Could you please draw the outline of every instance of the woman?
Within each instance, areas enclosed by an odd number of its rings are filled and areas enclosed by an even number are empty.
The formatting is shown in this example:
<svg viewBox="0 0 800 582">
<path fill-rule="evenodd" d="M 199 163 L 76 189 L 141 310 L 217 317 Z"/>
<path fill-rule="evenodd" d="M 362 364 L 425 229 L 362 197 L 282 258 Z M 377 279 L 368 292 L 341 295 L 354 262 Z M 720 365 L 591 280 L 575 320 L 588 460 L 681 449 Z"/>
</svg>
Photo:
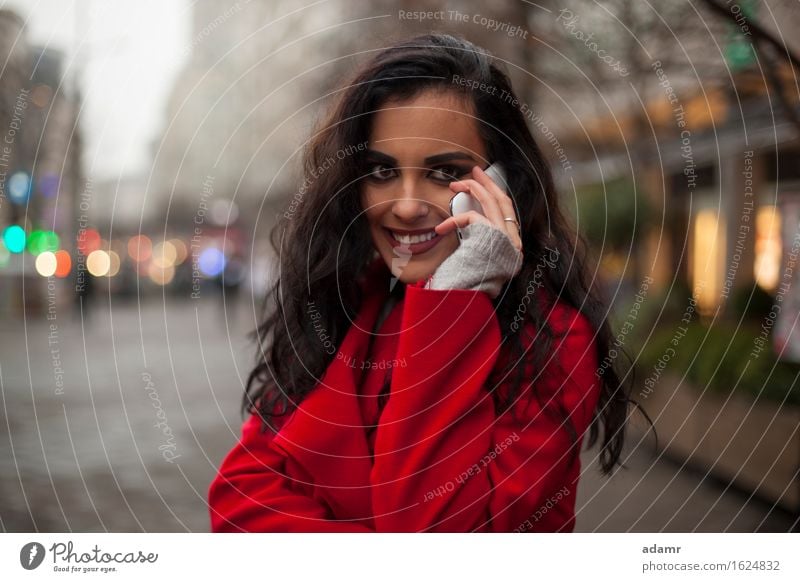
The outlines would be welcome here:
<svg viewBox="0 0 800 582">
<path fill-rule="evenodd" d="M 349 532 L 447 531 L 451 532 L 572 531 L 582 440 L 588 430 L 590 447 L 600 440 L 601 467 L 609 475 L 620 458 L 628 398 L 613 368 L 597 371 L 611 341 L 603 306 L 589 286 L 576 241 L 562 214 L 548 165 L 527 127 L 509 81 L 485 51 L 458 37 L 431 33 L 379 51 L 342 90 L 335 108 L 309 145 L 305 161 L 306 181 L 275 232 L 281 272 L 265 319 L 255 334 L 263 351 L 248 379 L 244 407 L 252 415 L 243 425 L 241 439 L 224 460 L 208 492 L 212 531 Z M 449 198 L 465 190 L 481 203 L 483 214 L 472 211 L 450 217 Z M 481 170 L 499 161 L 507 174 L 507 192 Z"/>
</svg>

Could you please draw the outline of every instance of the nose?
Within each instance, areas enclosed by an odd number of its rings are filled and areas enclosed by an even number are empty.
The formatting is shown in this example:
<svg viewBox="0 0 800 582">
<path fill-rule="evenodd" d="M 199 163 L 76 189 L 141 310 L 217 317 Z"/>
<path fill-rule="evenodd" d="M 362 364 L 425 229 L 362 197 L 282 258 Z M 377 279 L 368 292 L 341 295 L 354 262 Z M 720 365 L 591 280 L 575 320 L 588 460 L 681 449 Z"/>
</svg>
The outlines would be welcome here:
<svg viewBox="0 0 800 582">
<path fill-rule="evenodd" d="M 403 221 L 412 222 L 419 218 L 427 216 L 430 211 L 429 204 L 421 190 L 418 186 L 413 172 L 405 172 L 401 183 L 399 192 L 396 193 L 392 205 L 392 212 L 398 219 Z"/>
</svg>

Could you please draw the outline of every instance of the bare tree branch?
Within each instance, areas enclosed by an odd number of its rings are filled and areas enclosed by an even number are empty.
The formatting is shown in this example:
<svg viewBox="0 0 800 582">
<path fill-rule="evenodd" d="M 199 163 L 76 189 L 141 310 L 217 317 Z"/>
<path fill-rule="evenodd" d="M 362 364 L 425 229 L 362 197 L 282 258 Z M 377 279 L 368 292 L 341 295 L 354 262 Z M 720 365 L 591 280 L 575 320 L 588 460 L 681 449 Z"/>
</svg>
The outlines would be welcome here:
<svg viewBox="0 0 800 582">
<path fill-rule="evenodd" d="M 800 60 L 789 47 L 780 42 L 774 35 L 753 20 L 747 18 L 742 12 L 738 16 L 726 8 L 716 0 L 701 0 L 708 8 L 722 17 L 732 22 L 738 26 L 737 18 L 743 19 L 756 40 L 771 45 L 781 57 L 785 57 L 795 68 L 800 69 Z"/>
</svg>

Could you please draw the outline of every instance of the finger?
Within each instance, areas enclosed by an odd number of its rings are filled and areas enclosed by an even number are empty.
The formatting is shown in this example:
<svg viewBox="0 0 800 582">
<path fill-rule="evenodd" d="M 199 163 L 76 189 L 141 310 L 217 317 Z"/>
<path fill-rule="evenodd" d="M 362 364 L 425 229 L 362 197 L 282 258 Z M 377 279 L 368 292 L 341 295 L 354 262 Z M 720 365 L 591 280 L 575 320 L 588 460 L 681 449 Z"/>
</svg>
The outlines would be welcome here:
<svg viewBox="0 0 800 582">
<path fill-rule="evenodd" d="M 504 220 L 505 216 L 513 218 L 516 216 L 512 205 L 506 215 L 501 208 L 497 193 L 491 193 L 475 180 L 468 179 L 449 184 L 454 191 L 462 191 L 466 190 L 476 197 L 485 211 L 491 225 L 507 235 L 511 243 L 517 250 L 522 251 L 522 240 L 516 223 Z M 498 192 L 511 204 L 511 200 L 497 187 Z M 490 177 L 486 176 L 487 180 L 491 181 Z"/>
<path fill-rule="evenodd" d="M 510 201 L 504 203 L 500 200 L 500 205 L 503 210 L 504 217 L 513 218 L 518 222 L 503 221 L 504 227 L 504 232 L 506 232 L 514 245 L 520 251 L 522 248 L 521 227 L 514 209 Z"/>
<path fill-rule="evenodd" d="M 507 235 L 511 243 L 516 249 L 521 251 L 522 247 L 522 242 L 519 233 L 515 224 L 504 220 L 505 216 L 497 200 L 495 195 L 491 193 L 475 180 L 468 179 L 455 183 L 451 183 L 453 191 L 462 191 L 467 190 L 480 202 L 488 219 L 489 224 Z M 514 216 L 513 210 L 509 216 Z"/>
<path fill-rule="evenodd" d="M 464 228 L 469 224 L 477 222 L 481 222 L 492 225 L 491 223 L 486 217 L 475 211 L 468 211 L 448 218 L 434 228 L 438 235 L 443 236 L 456 229 Z"/>
<path fill-rule="evenodd" d="M 513 218 L 518 221 L 518 223 L 502 220 L 504 225 L 503 230 L 507 233 L 517 249 L 521 250 L 522 244 L 519 222 L 517 218 L 517 214 L 514 207 L 513 201 L 503 189 L 496 183 L 480 168 L 477 165 L 476 179 L 483 184 L 487 191 L 494 195 L 500 209 L 503 219 L 507 218 Z"/>
<path fill-rule="evenodd" d="M 503 219 L 502 212 L 494 196 L 487 191 L 480 183 L 473 179 L 467 179 L 457 182 L 451 182 L 450 187 L 455 191 L 467 191 L 476 198 L 483 208 L 486 217 L 495 227 L 504 231 L 506 230 L 503 224 Z"/>
</svg>

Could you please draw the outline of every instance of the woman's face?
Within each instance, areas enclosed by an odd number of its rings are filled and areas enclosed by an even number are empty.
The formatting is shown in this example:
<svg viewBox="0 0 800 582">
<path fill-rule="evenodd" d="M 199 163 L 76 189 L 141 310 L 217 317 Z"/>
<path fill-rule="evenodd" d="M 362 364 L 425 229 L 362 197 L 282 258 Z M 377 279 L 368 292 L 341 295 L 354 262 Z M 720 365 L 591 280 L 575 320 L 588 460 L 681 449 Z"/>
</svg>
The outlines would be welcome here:
<svg viewBox="0 0 800 582">
<path fill-rule="evenodd" d="M 488 164 L 486 153 L 470 103 L 455 93 L 429 90 L 407 100 L 387 102 L 373 117 L 366 160 L 366 175 L 361 184 L 361 204 L 367 218 L 374 246 L 394 275 L 404 283 L 413 283 L 429 276 L 459 246 L 456 230 L 439 237 L 433 228 L 449 217 L 449 202 L 454 193 L 447 185 L 451 182 L 468 176 L 475 165 L 485 168 Z"/>
</svg>

